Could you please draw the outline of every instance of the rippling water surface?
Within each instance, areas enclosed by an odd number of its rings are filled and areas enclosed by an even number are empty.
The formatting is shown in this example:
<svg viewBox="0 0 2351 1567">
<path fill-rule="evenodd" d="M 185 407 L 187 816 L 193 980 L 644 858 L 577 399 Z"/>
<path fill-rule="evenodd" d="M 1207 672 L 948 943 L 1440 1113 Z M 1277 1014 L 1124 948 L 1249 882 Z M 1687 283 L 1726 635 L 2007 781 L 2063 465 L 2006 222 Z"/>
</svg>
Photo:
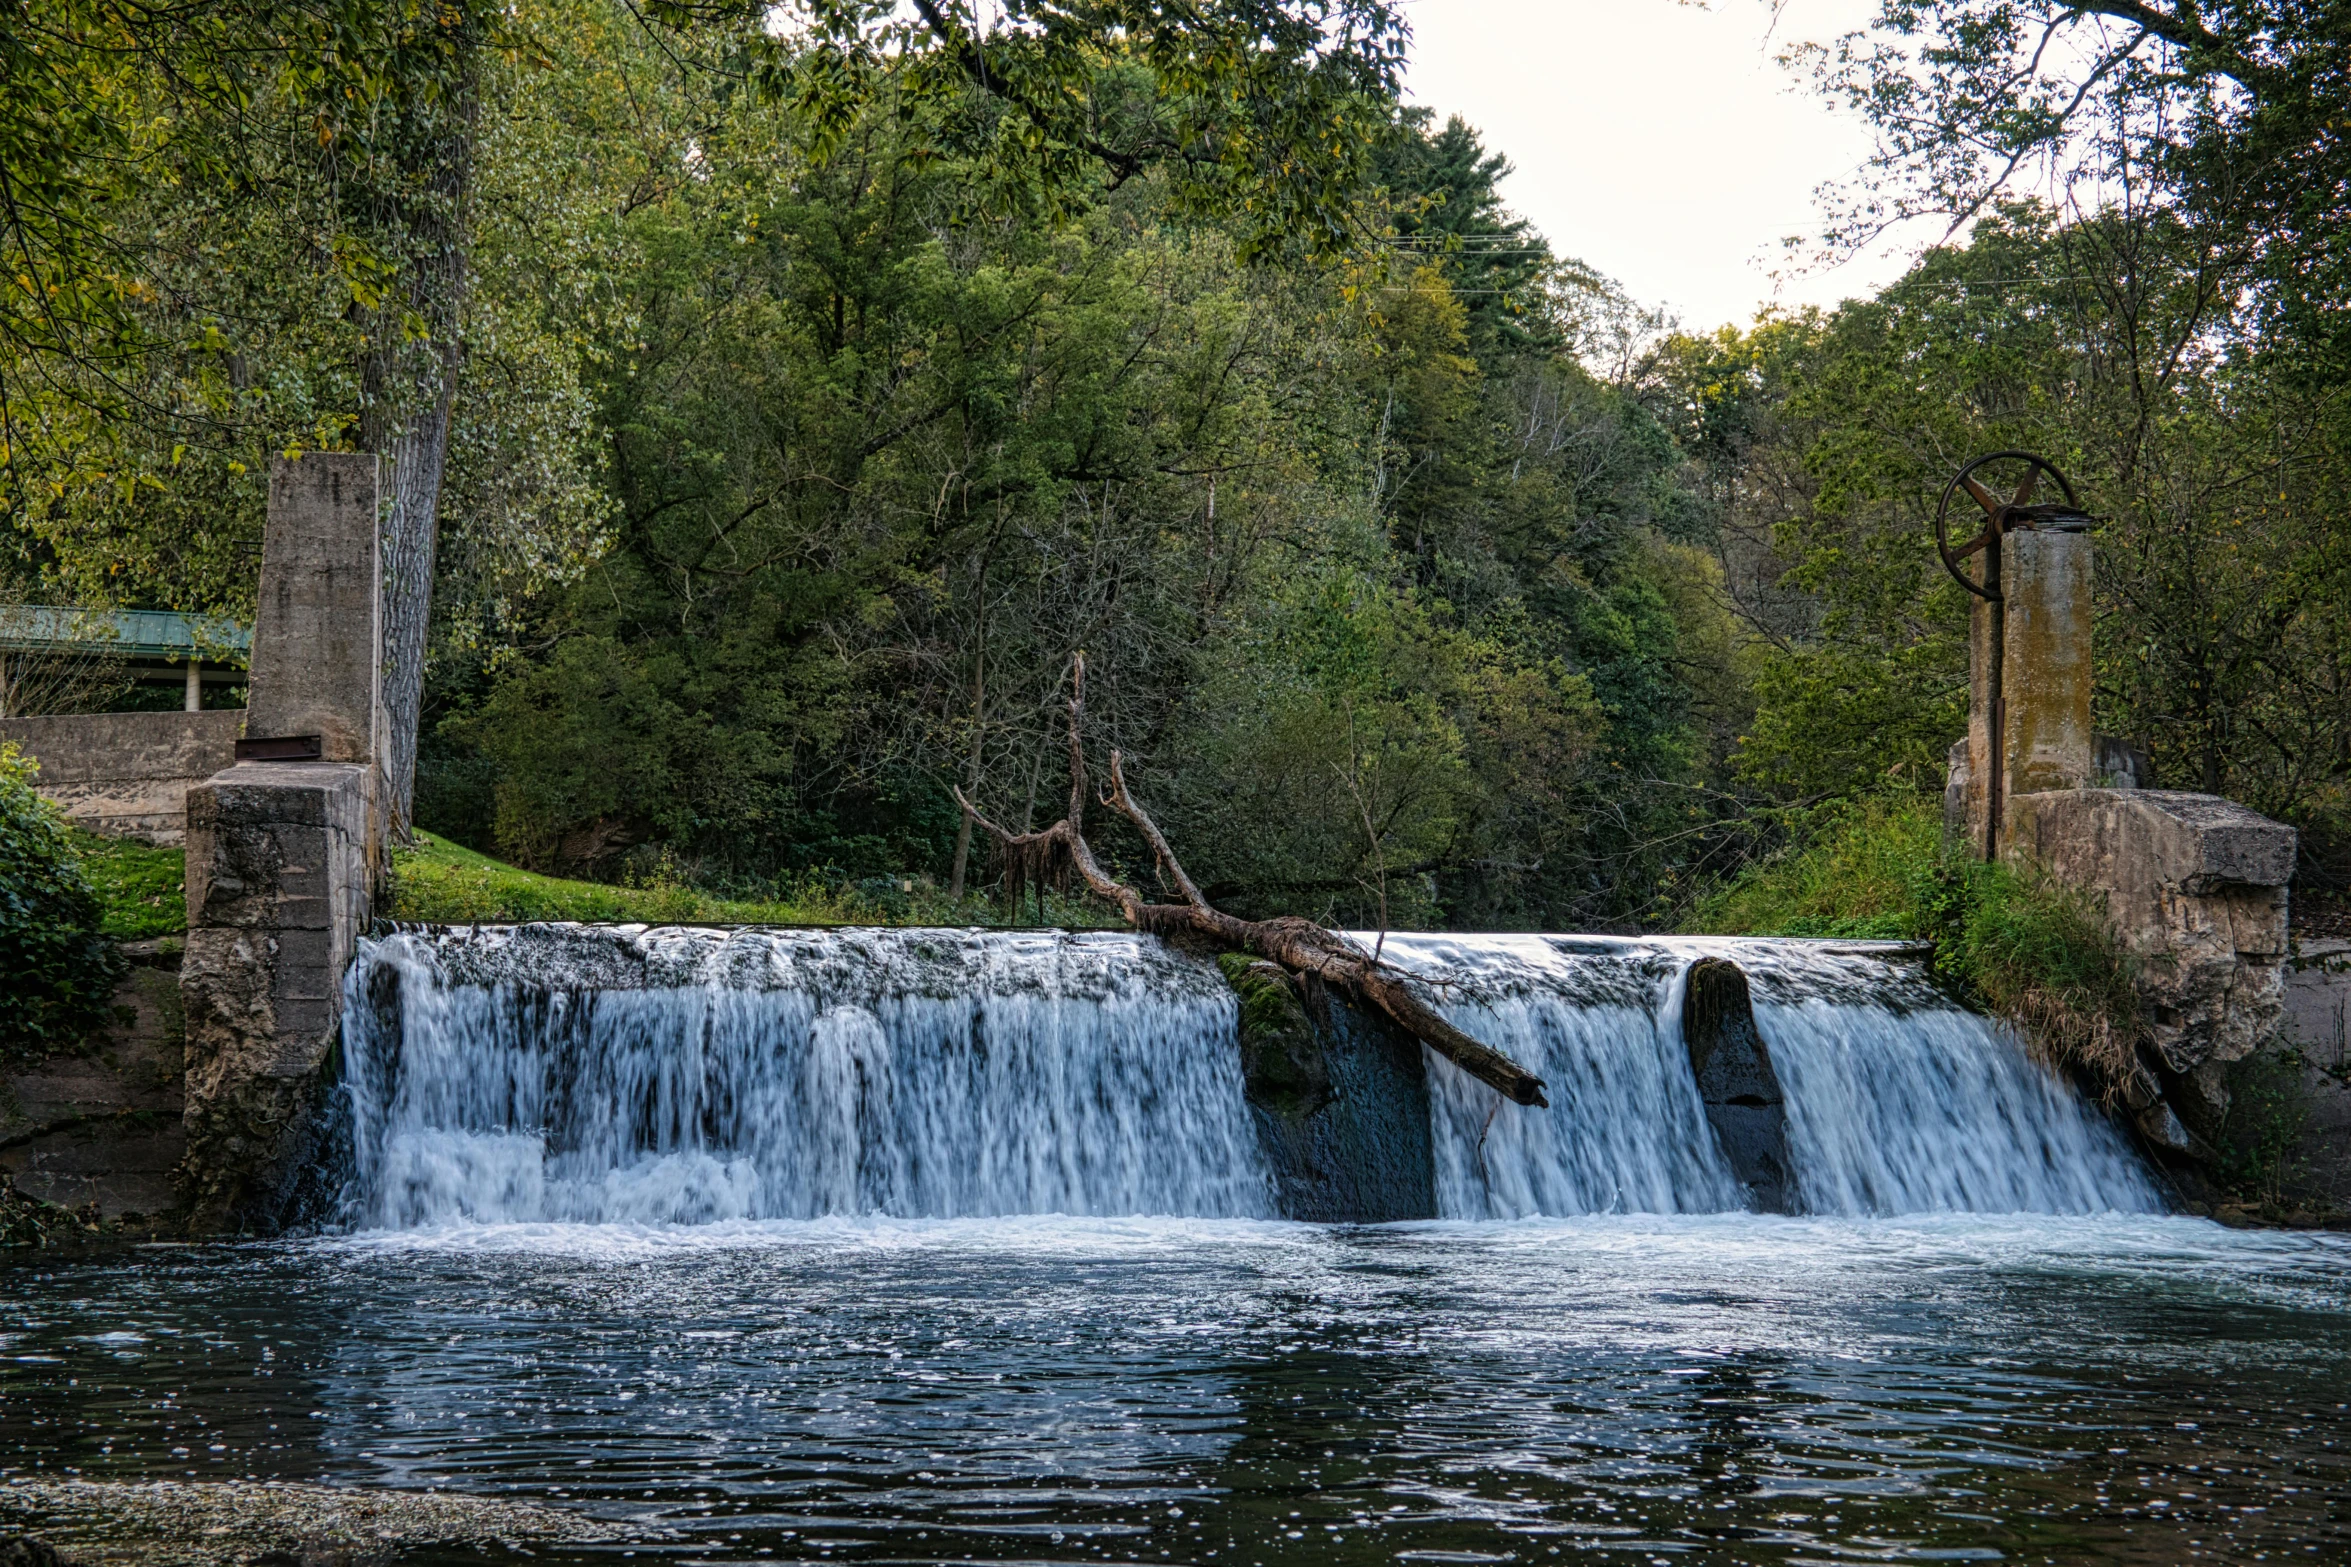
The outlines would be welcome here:
<svg viewBox="0 0 2351 1567">
<path fill-rule="evenodd" d="M 1729 1215 L 1331 1229 L 1241 1220 L 826 1221 L 663 1228 L 500 1226 L 171 1252 L 0 1270 L 0 1470 L 9 1476 L 280 1478 L 531 1497 L 646 1529 L 646 1540 L 548 1560 L 1104 1563 L 1538 1562 L 1596 1555 L 1632 1562 L 2351 1560 L 2351 1247 L 2341 1238 L 2234 1233 L 2197 1220 L 2139 1217 L 1806 1221 Z"/>
</svg>

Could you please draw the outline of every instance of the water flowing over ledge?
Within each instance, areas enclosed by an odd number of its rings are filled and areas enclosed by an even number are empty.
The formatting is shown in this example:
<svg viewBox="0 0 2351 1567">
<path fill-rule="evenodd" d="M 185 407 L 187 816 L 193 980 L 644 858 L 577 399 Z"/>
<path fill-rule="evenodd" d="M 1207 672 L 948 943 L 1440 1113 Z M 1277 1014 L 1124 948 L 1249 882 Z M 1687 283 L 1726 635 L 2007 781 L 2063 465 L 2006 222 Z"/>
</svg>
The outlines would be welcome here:
<svg viewBox="0 0 2351 1567">
<path fill-rule="evenodd" d="M 554 1221 L 680 1224 L 864 1214 L 928 1219 L 1043 1214 L 1281 1217 L 1274 1113 L 1246 1096 L 1235 998 L 1214 965 L 1134 934 L 939 930 L 752 931 L 538 925 L 474 931 L 402 932 L 367 944 L 348 978 L 346 1085 L 352 1155 L 343 1217 L 363 1229 Z M 1681 1035 L 1684 978 L 1698 957 L 1729 958 L 1752 981 L 1755 1015 L 1786 1094 L 1786 1139 L 1800 1209 L 1815 1213 L 2155 1211 L 2156 1192 L 2117 1132 L 2015 1046 L 1882 953 L 1769 941 L 1389 935 L 1386 954 L 1418 977 L 1451 1018 L 1550 1081 L 1550 1111 L 1511 1106 L 1440 1059 L 1382 1090 L 1426 1109 L 1422 1212 L 1445 1219 L 1733 1211 L 1746 1200 L 1708 1122 Z M 1365 1056 L 1338 1081 L 1361 1092 Z"/>
</svg>

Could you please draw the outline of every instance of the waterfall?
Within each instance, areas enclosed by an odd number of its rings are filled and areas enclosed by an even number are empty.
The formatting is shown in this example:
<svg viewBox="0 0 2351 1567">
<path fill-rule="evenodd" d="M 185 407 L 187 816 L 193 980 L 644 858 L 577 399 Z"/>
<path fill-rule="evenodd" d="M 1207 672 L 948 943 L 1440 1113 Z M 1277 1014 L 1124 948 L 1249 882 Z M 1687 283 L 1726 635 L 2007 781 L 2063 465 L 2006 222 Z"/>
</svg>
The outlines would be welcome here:
<svg viewBox="0 0 2351 1567">
<path fill-rule="evenodd" d="M 1423 979 L 1452 1021 L 1545 1079 L 1551 1110 L 1513 1113 L 1494 1091 L 1440 1060 L 1430 1063 L 1438 1211 L 1448 1217 L 1509 1217 L 1610 1212 L 1714 1212 L 1741 1207 L 1739 1192 L 1704 1117 L 1673 1015 L 1662 1005 L 1670 966 L 1658 948 L 1527 936 L 1442 937 L 1389 935 L 1384 955 Z"/>
<path fill-rule="evenodd" d="M 1990 1021 L 1955 1007 L 1918 975 L 1862 948 L 1755 939 L 1388 936 L 1387 954 L 1440 987 L 1448 1017 L 1546 1079 L 1555 1108 L 1548 1118 L 1494 1110 L 1498 1095 L 1443 1062 L 1431 1062 L 1431 1095 L 1441 1213 L 1464 1217 L 1716 1211 L 1740 1206 L 1736 1185 L 1706 1124 L 1681 1042 L 1681 980 L 1697 957 L 1728 957 L 1751 979 L 1757 1020 L 1786 1094 L 1790 1150 L 1804 1211 L 1821 1214 L 2160 1211 L 2159 1195 L 2118 1131 Z"/>
<path fill-rule="evenodd" d="M 348 1204 L 356 1222 L 382 1227 L 553 1220 L 677 1223 L 869 1213 L 949 1217 L 1039 1213 L 1269 1215 L 1268 1184 L 1244 1105 L 1236 1053 L 1203 1045 L 1233 1038 L 1236 1004 L 1214 971 L 1125 936 L 954 932 L 630 932 L 578 927 L 521 927 L 459 938 L 402 934 L 369 944 L 348 986 L 348 1053 L 354 1164 Z"/>
<path fill-rule="evenodd" d="M 944 1218 L 1045 1213 L 1276 1217 L 1280 1202 L 1266 1152 L 1275 1125 L 1244 1093 L 1234 998 L 1213 965 L 1128 934 L 914 930 L 737 931 L 548 925 L 393 935 L 366 943 L 346 982 L 345 1074 L 352 1152 L 346 1216 L 368 1227 L 555 1221 L 682 1223 L 865 1214 Z M 1857 1215 L 1939 1211 L 2154 1211 L 2155 1188 L 2114 1128 L 1987 1021 L 1958 1009 L 1882 953 L 1773 941 L 1389 935 L 1385 949 L 1456 1022 L 1547 1079 L 1550 1110 L 1523 1110 L 1433 1056 L 1405 1088 L 1428 1108 L 1422 1212 L 1455 1219 L 1739 1209 L 1745 1199 L 1708 1122 L 1681 1034 L 1683 976 L 1700 956 L 1729 958 L 1752 982 L 1755 1017 L 1786 1099 L 1786 1147 L 1802 1211 Z"/>
</svg>

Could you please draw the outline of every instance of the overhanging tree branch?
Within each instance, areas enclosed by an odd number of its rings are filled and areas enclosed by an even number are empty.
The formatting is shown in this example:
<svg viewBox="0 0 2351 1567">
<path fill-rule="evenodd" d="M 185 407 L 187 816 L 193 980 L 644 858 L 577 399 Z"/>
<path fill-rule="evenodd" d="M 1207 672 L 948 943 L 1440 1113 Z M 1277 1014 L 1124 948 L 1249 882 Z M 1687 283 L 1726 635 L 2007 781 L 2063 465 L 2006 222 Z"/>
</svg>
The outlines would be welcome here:
<svg viewBox="0 0 2351 1567">
<path fill-rule="evenodd" d="M 1127 787 L 1120 753 L 1111 753 L 1111 789 L 1099 802 L 1128 819 L 1151 849 L 1161 873 L 1184 901 L 1157 905 L 1104 870 L 1083 833 L 1090 788 L 1082 742 L 1084 659 L 1075 660 L 1066 729 L 1071 782 L 1068 812 L 1062 819 L 1037 832 L 1014 834 L 984 816 L 958 786 L 951 791 L 968 819 L 995 842 L 1011 895 L 1016 901 L 1030 885 L 1066 887 L 1073 875 L 1093 894 L 1117 905 L 1130 927 L 1156 935 L 1195 934 L 1228 948 L 1248 951 L 1296 976 L 1313 978 L 1380 1011 L 1405 1031 L 1517 1104 L 1547 1107 L 1542 1080 L 1447 1021 L 1417 995 L 1404 973 L 1334 931 L 1297 916 L 1250 922 L 1213 907 L 1182 867 L 1164 834 Z"/>
</svg>

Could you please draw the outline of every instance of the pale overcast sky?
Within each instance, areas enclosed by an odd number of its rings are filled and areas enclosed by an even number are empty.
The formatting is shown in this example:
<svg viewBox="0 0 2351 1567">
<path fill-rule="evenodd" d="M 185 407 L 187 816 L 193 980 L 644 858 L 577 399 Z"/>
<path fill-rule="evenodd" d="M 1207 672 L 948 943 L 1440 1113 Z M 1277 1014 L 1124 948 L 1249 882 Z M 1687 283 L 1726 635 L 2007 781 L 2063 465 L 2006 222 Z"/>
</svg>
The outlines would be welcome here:
<svg viewBox="0 0 2351 1567">
<path fill-rule="evenodd" d="M 1871 149 L 1865 129 L 1776 62 L 1784 44 L 1802 38 L 1832 39 L 1875 12 L 1874 0 L 1789 0 L 1774 28 L 1766 0 L 1714 0 L 1711 10 L 1660 0 L 1409 0 L 1415 39 L 1407 81 L 1413 101 L 1466 118 L 1517 166 L 1503 190 L 1509 204 L 1543 231 L 1556 249 L 1614 276 L 1637 300 L 1671 307 L 1693 331 L 1748 320 L 1765 302 L 1831 304 L 1890 280 L 1903 270 L 1901 247 L 1775 285 L 1770 272 L 1789 268 L 1781 237 L 1819 232 L 1814 187 L 1852 172 Z"/>
</svg>

